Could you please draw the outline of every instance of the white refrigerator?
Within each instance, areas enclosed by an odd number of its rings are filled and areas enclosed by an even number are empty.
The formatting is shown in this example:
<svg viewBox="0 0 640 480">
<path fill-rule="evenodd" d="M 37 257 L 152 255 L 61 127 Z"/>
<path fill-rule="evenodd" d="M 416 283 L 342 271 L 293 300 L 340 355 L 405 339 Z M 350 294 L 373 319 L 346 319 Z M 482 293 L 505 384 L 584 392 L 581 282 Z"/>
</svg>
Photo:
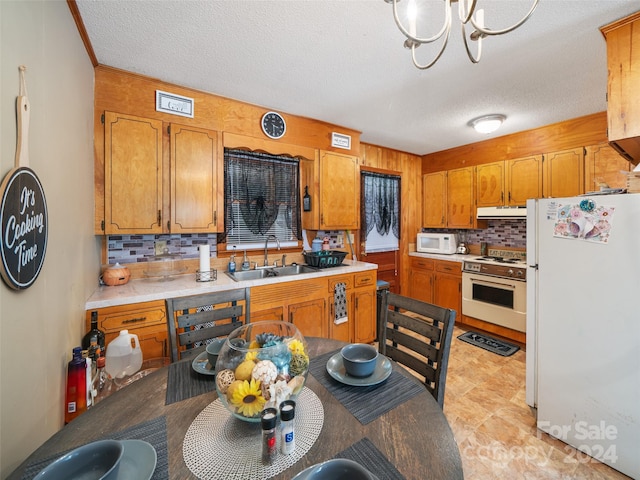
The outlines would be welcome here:
<svg viewBox="0 0 640 480">
<path fill-rule="evenodd" d="M 538 428 L 629 476 L 640 480 L 640 194 L 618 194 L 532 200 L 527 201 L 527 336 L 526 363 L 526 401 L 537 409 Z M 577 460 L 589 461 L 581 453 Z"/>
</svg>

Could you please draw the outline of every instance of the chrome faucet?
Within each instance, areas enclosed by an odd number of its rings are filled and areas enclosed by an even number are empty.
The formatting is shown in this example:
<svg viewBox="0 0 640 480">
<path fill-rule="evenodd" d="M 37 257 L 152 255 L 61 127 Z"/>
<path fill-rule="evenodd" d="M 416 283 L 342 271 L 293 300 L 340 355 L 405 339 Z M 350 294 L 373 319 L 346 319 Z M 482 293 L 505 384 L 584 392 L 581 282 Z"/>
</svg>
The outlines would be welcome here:
<svg viewBox="0 0 640 480">
<path fill-rule="evenodd" d="M 264 266 L 268 266 L 268 243 L 269 239 L 273 237 L 276 241 L 277 245 L 277 249 L 279 252 L 280 248 L 280 244 L 279 240 L 275 235 L 271 234 L 272 235 L 268 235 L 265 241 L 264 258 Z"/>
</svg>

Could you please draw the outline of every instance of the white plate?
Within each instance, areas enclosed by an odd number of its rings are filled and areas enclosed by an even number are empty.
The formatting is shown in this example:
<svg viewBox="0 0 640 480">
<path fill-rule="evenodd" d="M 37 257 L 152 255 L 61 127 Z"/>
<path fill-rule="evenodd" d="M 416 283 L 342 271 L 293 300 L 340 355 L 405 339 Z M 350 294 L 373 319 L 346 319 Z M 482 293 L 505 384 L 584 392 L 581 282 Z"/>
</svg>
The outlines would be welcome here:
<svg viewBox="0 0 640 480">
<path fill-rule="evenodd" d="M 157 455 L 153 446 L 147 442 L 140 440 L 123 440 L 124 452 L 120 462 L 117 479 L 128 480 L 132 479 L 141 480 L 150 480 L 155 470 L 157 461 Z"/>
<path fill-rule="evenodd" d="M 210 364 L 208 360 L 208 356 L 206 351 L 199 354 L 192 362 L 192 366 L 195 371 L 202 374 L 209 375 L 215 375 L 215 367 Z"/>
<path fill-rule="evenodd" d="M 379 354 L 376 361 L 376 365 L 374 371 L 370 376 L 364 377 L 356 377 L 348 375 L 344 366 L 342 357 L 340 351 L 329 359 L 326 366 L 327 372 L 336 380 L 342 383 L 353 386 L 371 386 L 382 382 L 388 378 L 392 371 L 391 361 L 385 356 Z"/>
</svg>

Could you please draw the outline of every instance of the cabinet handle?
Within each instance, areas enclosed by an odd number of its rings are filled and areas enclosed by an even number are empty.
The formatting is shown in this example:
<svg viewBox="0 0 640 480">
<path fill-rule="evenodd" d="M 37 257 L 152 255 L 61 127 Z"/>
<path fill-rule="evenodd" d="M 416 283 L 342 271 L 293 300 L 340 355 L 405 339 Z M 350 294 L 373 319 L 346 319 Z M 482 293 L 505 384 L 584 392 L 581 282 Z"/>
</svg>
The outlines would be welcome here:
<svg viewBox="0 0 640 480">
<path fill-rule="evenodd" d="M 217 211 L 214 211 L 214 225 L 217 226 Z"/>
<path fill-rule="evenodd" d="M 158 213 L 157 217 L 158 221 L 158 225 L 161 225 L 162 220 L 161 215 L 161 210 L 158 210 Z"/>
<path fill-rule="evenodd" d="M 125 324 L 128 324 L 133 323 L 142 322 L 146 320 L 146 317 L 135 317 L 137 318 L 133 318 L 125 320 L 121 323 Z"/>
</svg>

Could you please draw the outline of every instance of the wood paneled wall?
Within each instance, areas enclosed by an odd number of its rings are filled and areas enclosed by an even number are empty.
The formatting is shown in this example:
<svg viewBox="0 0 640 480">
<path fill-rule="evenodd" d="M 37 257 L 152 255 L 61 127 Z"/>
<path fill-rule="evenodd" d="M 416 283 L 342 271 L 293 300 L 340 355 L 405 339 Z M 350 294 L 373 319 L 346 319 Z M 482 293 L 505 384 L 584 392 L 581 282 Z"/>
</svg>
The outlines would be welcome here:
<svg viewBox="0 0 640 480">
<path fill-rule="evenodd" d="M 429 173 L 498 161 L 524 157 L 529 155 L 542 154 L 607 142 L 607 116 L 605 111 L 526 131 L 491 139 L 422 156 L 422 173 Z"/>
<path fill-rule="evenodd" d="M 410 244 L 415 244 L 416 234 L 421 230 L 422 200 L 422 187 L 421 160 L 420 156 L 363 143 L 361 146 L 362 170 L 367 170 L 397 174 L 401 176 L 401 233 L 399 263 L 399 282 L 401 294 L 408 295 L 409 275 L 409 252 Z M 366 256 L 361 256 L 360 260 L 366 261 Z"/>
</svg>

